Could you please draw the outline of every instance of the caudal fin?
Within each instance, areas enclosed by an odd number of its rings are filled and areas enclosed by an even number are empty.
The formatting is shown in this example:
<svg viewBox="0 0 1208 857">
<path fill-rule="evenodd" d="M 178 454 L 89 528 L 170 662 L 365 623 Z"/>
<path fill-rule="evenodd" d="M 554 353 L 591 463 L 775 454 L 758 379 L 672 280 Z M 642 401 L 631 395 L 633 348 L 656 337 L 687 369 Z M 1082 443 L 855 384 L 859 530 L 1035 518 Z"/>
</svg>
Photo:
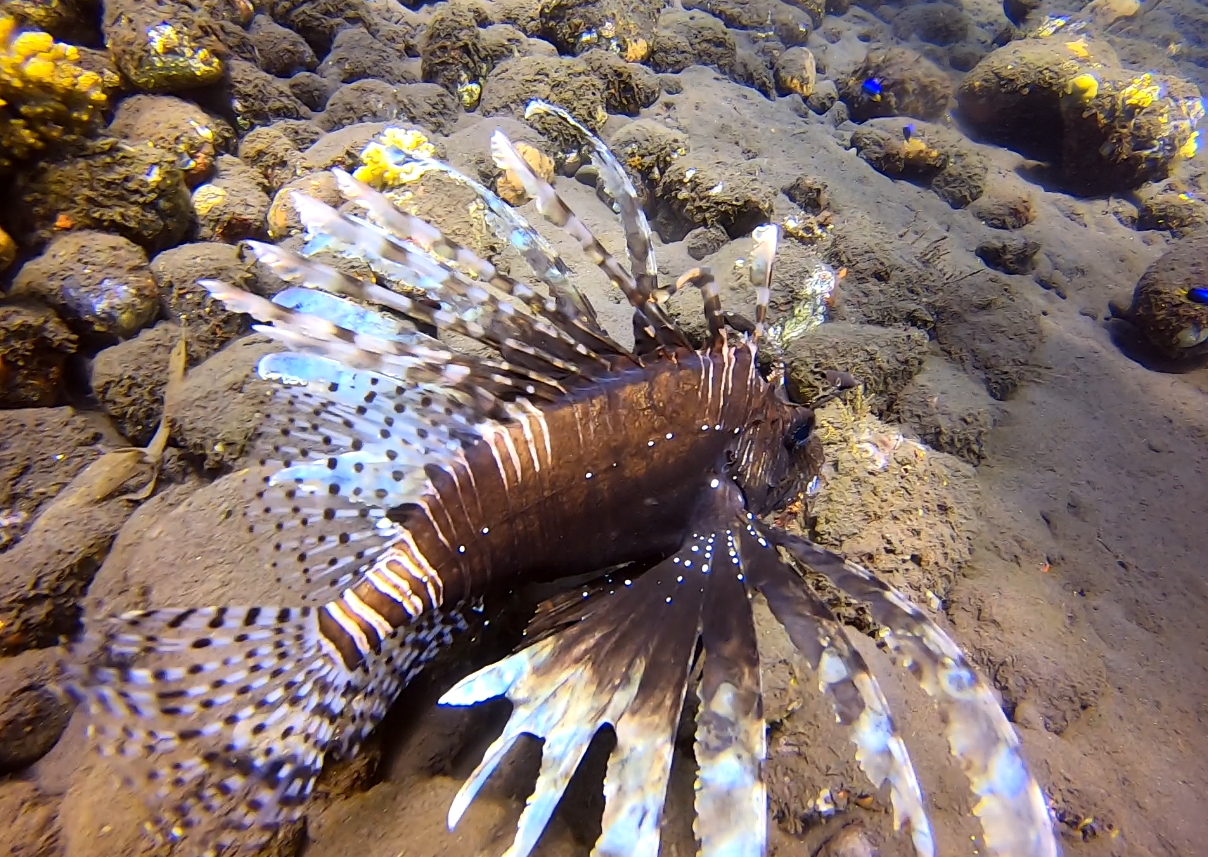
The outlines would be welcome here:
<svg viewBox="0 0 1208 857">
<path fill-rule="evenodd" d="M 184 853 L 209 855 L 234 842 L 256 843 L 267 839 L 281 824 L 298 818 L 355 684 L 320 636 L 315 608 L 297 608 L 217 608 L 129 612 L 94 625 L 83 642 L 72 648 L 75 659 L 68 691 L 89 716 L 88 731 L 102 755 L 113 757 L 131 786 L 147 794 L 155 811 L 149 826 L 161 841 L 186 843 Z"/>
</svg>

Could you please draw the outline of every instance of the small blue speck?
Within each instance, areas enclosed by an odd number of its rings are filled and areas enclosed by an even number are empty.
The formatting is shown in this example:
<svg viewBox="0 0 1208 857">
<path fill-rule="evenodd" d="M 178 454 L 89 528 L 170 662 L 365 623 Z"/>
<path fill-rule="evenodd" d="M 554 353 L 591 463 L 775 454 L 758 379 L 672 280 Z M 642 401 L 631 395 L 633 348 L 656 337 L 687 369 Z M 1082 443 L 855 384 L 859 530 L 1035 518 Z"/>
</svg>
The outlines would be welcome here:
<svg viewBox="0 0 1208 857">
<path fill-rule="evenodd" d="M 1188 297 L 1191 301 L 1202 304 L 1208 304 L 1208 287 L 1193 287 L 1188 292 Z"/>
<path fill-rule="evenodd" d="M 908 124 L 903 127 L 902 131 L 905 141 L 909 142 L 913 135 L 915 128 L 913 124 Z"/>
<path fill-rule="evenodd" d="M 865 94 L 874 99 L 879 99 L 883 89 L 881 84 L 876 78 L 868 78 L 862 82 L 862 88 Z"/>
</svg>

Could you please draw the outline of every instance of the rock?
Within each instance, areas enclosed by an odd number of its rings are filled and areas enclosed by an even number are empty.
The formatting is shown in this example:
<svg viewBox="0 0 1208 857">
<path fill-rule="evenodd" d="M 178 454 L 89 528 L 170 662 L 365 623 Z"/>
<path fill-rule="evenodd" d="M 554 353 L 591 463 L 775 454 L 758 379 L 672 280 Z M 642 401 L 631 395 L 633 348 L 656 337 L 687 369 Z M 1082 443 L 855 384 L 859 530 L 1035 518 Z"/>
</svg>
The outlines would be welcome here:
<svg viewBox="0 0 1208 857">
<path fill-rule="evenodd" d="M 260 68 L 269 74 L 278 77 L 287 78 L 301 71 L 312 71 L 318 66 L 318 59 L 309 44 L 295 32 L 280 25 L 264 14 L 259 14 L 254 17 L 248 30 L 248 35 L 255 46 Z"/>
<path fill-rule="evenodd" d="M 1018 236 L 988 238 L 981 242 L 976 249 L 976 254 L 987 266 L 1007 274 L 1025 274 L 1030 272 L 1035 265 L 1036 255 L 1041 248 L 1041 244 L 1029 238 Z"/>
<path fill-rule="evenodd" d="M 123 486 L 112 484 L 113 469 L 106 466 L 110 459 L 102 458 L 80 472 L 39 515 L 21 541 L 0 556 L 0 656 L 7 656 L 31 649 L 57 646 L 63 637 L 72 637 L 80 631 L 81 612 L 80 603 L 118 532 L 134 508 L 133 502 L 115 492 Z"/>
<path fill-rule="evenodd" d="M 229 467 L 241 462 L 248 451 L 250 442 L 261 423 L 261 414 L 268 401 L 271 385 L 259 379 L 255 372 L 256 362 L 265 354 L 279 350 L 281 346 L 262 336 L 254 335 L 237 340 L 189 372 L 175 401 L 173 417 L 173 438 L 183 447 L 204 460 L 208 469 Z"/>
<path fill-rule="evenodd" d="M 889 328 L 835 321 L 824 324 L 789 342 L 785 350 L 787 388 L 793 400 L 808 404 L 833 390 L 834 383 L 826 377 L 828 372 L 847 372 L 863 385 L 865 398 L 874 413 L 885 414 L 892 410 L 901 391 L 922 368 L 928 350 L 928 338 L 924 332 L 911 328 Z"/>
<path fill-rule="evenodd" d="M 1192 360 L 1208 354 L 1208 233 L 1199 233 L 1175 243 L 1148 268 L 1136 284 L 1130 307 L 1112 306 L 1113 313 L 1131 323 L 1157 352 L 1165 357 L 1176 360 Z"/>
<path fill-rule="evenodd" d="M 281 119 L 310 119 L 312 112 L 294 96 L 285 82 L 266 73 L 252 63 L 232 58 L 229 62 L 228 85 L 235 124 L 241 133 L 246 133 L 254 128 L 270 124 Z"/>
<path fill-rule="evenodd" d="M 214 162 L 220 152 L 227 151 L 234 145 L 234 130 L 224 121 L 210 115 L 196 105 L 172 96 L 135 95 L 120 101 L 108 132 L 134 146 L 149 142 L 162 151 L 174 154 L 188 186 L 193 188 L 212 174 Z"/>
<path fill-rule="evenodd" d="M 377 21 L 368 5 L 362 0 L 309 0 L 303 4 L 292 0 L 270 0 L 261 6 L 277 23 L 291 30 L 304 38 L 318 57 L 325 57 L 331 49 L 336 35 L 345 28 L 361 26 L 372 31 Z"/>
<path fill-rule="evenodd" d="M 137 337 L 102 350 L 93 361 L 90 382 L 93 393 L 103 409 L 133 446 L 146 446 L 158 427 L 163 411 L 163 395 L 168 376 L 170 353 L 180 339 L 180 328 L 173 324 L 160 324 L 143 332 Z"/>
<path fill-rule="evenodd" d="M 262 188 L 259 174 L 235 156 L 223 155 L 217 160 L 215 176 L 211 181 L 201 185 L 194 191 L 192 201 L 198 224 L 198 237 L 205 242 L 215 240 L 233 243 L 243 240 L 267 237 L 265 219 L 270 203 L 269 198 Z"/>
<path fill-rule="evenodd" d="M 818 852 L 816 857 L 878 857 L 879 839 L 867 829 L 861 819 L 856 819 L 829 838 Z"/>
<path fill-rule="evenodd" d="M 986 392 L 985 387 L 945 360 L 931 356 L 922 369 L 901 392 L 896 401 L 896 415 L 902 423 L 910 428 L 933 449 L 954 455 L 973 465 L 979 464 L 985 459 L 987 437 L 998 421 L 1001 409 Z"/>
<path fill-rule="evenodd" d="M 661 91 L 656 75 L 644 66 L 625 61 L 609 50 L 593 49 L 582 54 L 581 58 L 593 71 L 601 82 L 603 89 L 604 107 L 608 113 L 637 116 L 641 110 L 652 105 L 659 98 Z"/>
<path fill-rule="evenodd" d="M 186 329 L 190 356 L 196 361 L 203 360 L 230 340 L 247 332 L 250 325 L 247 315 L 229 312 L 221 302 L 214 300 L 198 282 L 202 279 L 216 279 L 253 292 L 261 291 L 254 269 L 254 263 L 236 246 L 214 242 L 197 242 L 164 251 L 151 260 L 150 267 L 160 287 L 162 310 L 165 317 Z"/>
<path fill-rule="evenodd" d="M 1163 178 L 1177 158 L 1192 156 L 1198 147 L 1193 127 L 1204 112 L 1199 90 L 1192 84 L 1173 77 L 1147 73 L 1137 74 L 1120 69 L 1118 59 L 1111 46 L 1086 38 L 1022 39 L 992 52 L 966 76 L 958 92 L 958 108 L 977 133 L 987 139 L 1013 147 L 1029 157 L 1058 164 L 1061 181 L 1075 193 L 1104 194 L 1133 188 L 1144 182 Z"/>
<path fill-rule="evenodd" d="M 97 140 L 84 147 L 82 153 L 39 164 L 17 176 L 13 186 L 16 203 L 8 213 L 17 236 L 26 246 L 41 246 L 65 229 L 92 229 L 114 233 L 133 241 L 151 253 L 180 242 L 191 223 L 192 213 L 188 188 L 174 156 L 151 145 L 131 146 L 116 140 Z"/>
<path fill-rule="evenodd" d="M 57 857 L 61 852 L 60 831 L 57 817 L 59 799 L 44 792 L 31 782 L 18 779 L 7 779 L 0 782 L 0 823 L 11 842 L 20 844 L 10 853 L 15 857 Z"/>
<path fill-rule="evenodd" d="M 338 84 L 313 72 L 299 72 L 288 79 L 287 84 L 292 94 L 312 111 L 316 113 L 323 111 L 332 93 L 338 88 Z"/>
<path fill-rule="evenodd" d="M 849 108 L 852 119 L 859 122 L 876 117 L 909 116 L 921 119 L 937 119 L 947 111 L 953 90 L 947 74 L 932 61 L 910 49 L 901 47 L 871 49 L 862 65 L 849 77 L 840 90 L 840 97 Z"/>
<path fill-rule="evenodd" d="M 312 170 L 297 145 L 277 124 L 252 130 L 241 140 L 238 151 L 239 159 L 256 171 L 261 180 L 261 184 L 269 190 L 274 191 L 294 179 L 307 174 Z"/>
<path fill-rule="evenodd" d="M 427 83 L 393 86 L 384 82 L 370 79 L 343 86 L 332 95 L 323 114 L 319 118 L 320 124 L 331 131 L 366 122 L 387 122 L 403 119 L 422 125 L 427 130 L 438 133 L 446 133 L 451 129 L 458 111 L 457 101 L 439 86 Z"/>
<path fill-rule="evenodd" d="M 1110 46 L 1097 40 L 1053 38 L 1049 39 L 1024 39 L 1013 42 L 990 53 L 963 79 L 957 91 L 958 108 L 962 116 L 980 136 L 990 141 L 1013 147 L 1032 158 L 1055 161 L 1060 157 L 1062 136 L 1060 101 L 1071 80 L 1081 73 L 1118 66 L 1118 58 Z"/>
<path fill-rule="evenodd" d="M 540 6 L 539 14 L 542 22 L 542 35 L 555 45 L 562 53 L 573 55 L 600 48 L 614 53 L 626 62 L 637 63 L 645 61 L 650 54 L 655 37 L 656 23 L 664 4 L 661 0 L 545 0 Z"/>
<path fill-rule="evenodd" d="M 44 507 L 73 479 L 108 448 L 119 448 L 124 442 L 106 418 L 95 412 L 79 412 L 69 407 L 39 408 L 0 411 L 0 519 L 0 550 L 6 549 L 21 538 Z"/>
<path fill-rule="evenodd" d="M 598 132 L 607 118 L 604 102 L 604 86 L 587 63 L 579 58 L 556 58 L 533 56 L 506 60 L 490 72 L 485 82 L 479 110 L 485 117 L 506 113 L 522 121 L 525 108 L 531 99 L 538 98 L 563 107 L 588 128 Z M 582 141 L 559 120 L 536 115 L 529 123 L 562 150 L 577 150 Z"/>
<path fill-rule="evenodd" d="M 1208 226 L 1208 204 L 1196 194 L 1183 188 L 1180 182 L 1169 180 L 1143 185 L 1135 194 L 1138 205 L 1137 229 L 1158 230 L 1168 231 L 1177 237 L 1184 237 Z"/>
<path fill-rule="evenodd" d="M 808 10 L 776 0 L 682 0 L 684 9 L 699 9 L 719 19 L 727 26 L 733 29 L 772 33 L 786 48 L 806 44 L 811 33 L 821 20 L 821 4 L 803 3 Z"/>
<path fill-rule="evenodd" d="M 39 304 L 22 302 L 6 302 L 0 305 L 0 408 L 47 407 L 58 403 L 63 394 L 66 361 L 76 351 L 78 339 L 52 310 Z"/>
<path fill-rule="evenodd" d="M 730 238 L 724 229 L 719 226 L 709 226 L 707 227 L 700 227 L 689 232 L 684 239 L 685 246 L 689 256 L 695 260 L 699 261 L 714 253 L 729 242 Z"/>
<path fill-rule="evenodd" d="M 1035 215 L 1033 201 L 1029 191 L 1017 183 L 1000 180 L 991 180 L 988 191 L 971 204 L 968 211 L 985 225 L 995 229 L 1010 230 L 1020 229 L 1033 221 Z"/>
<path fill-rule="evenodd" d="M 787 50 L 776 59 L 774 70 L 777 91 L 782 95 L 795 93 L 807 99 L 813 94 L 817 80 L 816 60 L 812 52 L 806 47 L 795 47 Z"/>
<path fill-rule="evenodd" d="M 948 46 L 964 40 L 968 35 L 970 27 L 969 17 L 960 6 L 944 2 L 927 2 L 903 8 L 894 18 L 892 27 L 895 37 L 904 41 L 909 40 L 911 36 L 917 36 L 921 41 L 940 46 Z"/>
<path fill-rule="evenodd" d="M 982 378 L 990 395 L 999 401 L 1009 399 L 1017 392 L 1022 382 L 1035 375 L 1034 355 L 1044 339 L 1036 311 L 1029 302 L 1019 294 L 1013 284 L 990 272 L 980 275 L 963 277 L 941 285 L 935 301 L 935 339 L 947 354 L 973 374 Z"/>
<path fill-rule="evenodd" d="M 687 155 L 673 161 L 664 174 L 655 191 L 661 208 L 655 222 L 669 240 L 677 240 L 693 228 L 701 226 L 720 226 L 732 239 L 747 234 L 754 228 L 772 218 L 776 192 L 758 180 L 724 163 Z"/>
<path fill-rule="evenodd" d="M 53 689 L 60 676 L 60 654 L 55 650 L 28 651 L 11 658 L 0 659 L 0 776 L 17 773 L 37 761 L 53 747 L 66 727 L 70 716 L 70 709 L 66 701 Z"/>
<path fill-rule="evenodd" d="M 329 171 L 322 171 L 298 178 L 288 183 L 279 190 L 273 200 L 267 216 L 269 237 L 276 242 L 290 236 L 301 234 L 304 230 L 292 198 L 292 193 L 297 191 L 317 199 L 337 209 L 345 200 L 339 191 L 334 175 Z"/>
<path fill-rule="evenodd" d="M 689 145 L 685 135 L 658 122 L 647 119 L 639 119 L 623 126 L 612 135 L 609 145 L 621 163 L 633 171 L 644 183 L 657 184 L 675 160 L 687 154 Z"/>
<path fill-rule="evenodd" d="M 970 557 L 981 497 L 973 468 L 957 458 L 927 448 L 869 413 L 857 397 L 849 404 L 844 401 L 832 402 L 816 412 L 818 435 L 824 446 L 826 462 L 819 491 L 809 499 L 809 512 L 814 539 L 870 569 L 923 605 L 945 600 Z M 855 611 L 845 607 L 838 612 L 846 617 Z"/>
<path fill-rule="evenodd" d="M 776 88 L 774 74 L 767 60 L 759 54 L 750 50 L 738 49 L 734 66 L 729 77 L 735 82 L 745 87 L 755 90 L 770 100 L 776 97 Z"/>
<path fill-rule="evenodd" d="M 829 195 L 826 183 L 811 176 L 803 175 L 797 177 L 792 183 L 782 188 L 782 192 L 796 205 L 804 211 L 811 214 L 819 214 L 829 207 Z"/>
<path fill-rule="evenodd" d="M 838 100 L 838 90 L 833 80 L 825 79 L 817 82 L 815 89 L 806 100 L 808 108 L 813 112 L 819 115 L 827 114 Z"/>
<path fill-rule="evenodd" d="M 535 55 L 558 56 L 558 50 L 544 39 L 532 38 L 516 27 L 505 23 L 491 25 L 481 31 L 482 45 L 488 62 L 492 67 L 511 57 Z"/>
<path fill-rule="evenodd" d="M 971 71 L 987 54 L 987 50 L 980 42 L 961 42 L 950 46 L 947 53 L 949 65 L 955 70 L 963 72 Z"/>
<path fill-rule="evenodd" d="M 190 8 L 186 3 L 169 0 L 152 5 L 136 0 L 108 0 L 103 7 L 102 27 L 105 43 L 122 74 L 139 90 L 145 92 L 170 92 L 190 89 L 218 82 L 222 76 L 225 64 L 205 45 L 207 28 L 211 23 L 207 14 Z"/>
<path fill-rule="evenodd" d="M 159 289 L 149 269 L 145 252 L 133 242 L 116 235 L 86 230 L 66 233 L 53 241 L 42 255 L 25 264 L 16 275 L 11 291 L 14 296 L 32 297 L 55 309 L 78 336 L 93 344 L 109 344 L 133 336 L 157 317 L 159 310 Z"/>
<path fill-rule="evenodd" d="M 726 75 L 732 72 L 736 61 L 737 51 L 735 40 L 722 22 L 705 12 L 686 11 L 669 8 L 659 16 L 658 25 L 648 63 L 656 72 L 677 73 L 695 64 L 708 66 Z"/>
<path fill-rule="evenodd" d="M 472 110 L 477 107 L 482 96 L 484 82 L 491 67 L 479 26 L 489 23 L 489 18 L 482 8 L 468 2 L 447 4 L 437 7 L 425 32 L 420 48 L 422 81 L 436 83 L 453 96 L 464 109 Z"/>
<path fill-rule="evenodd" d="M 899 119 L 873 119 L 853 132 L 851 142 L 861 157 L 881 173 L 926 186 L 955 208 L 962 208 L 979 198 L 984 191 L 988 166 L 985 159 L 968 144 L 961 135 L 941 126 L 923 122 L 905 123 Z"/>
<path fill-rule="evenodd" d="M 1073 76 L 1059 102 L 1062 127 L 1061 179 L 1074 192 L 1084 194 L 1108 194 L 1166 177 L 1176 157 L 1191 158 L 1198 150 L 1197 124 L 1205 115 L 1200 90 L 1194 84 L 1175 77 L 1110 69 L 1102 69 Z"/>
<path fill-rule="evenodd" d="M 337 33 L 331 51 L 318 67 L 318 74 L 333 83 L 348 83 L 371 78 L 394 84 L 418 83 L 418 76 L 411 70 L 407 61 L 393 50 L 380 42 L 362 28 L 350 28 Z"/>
</svg>

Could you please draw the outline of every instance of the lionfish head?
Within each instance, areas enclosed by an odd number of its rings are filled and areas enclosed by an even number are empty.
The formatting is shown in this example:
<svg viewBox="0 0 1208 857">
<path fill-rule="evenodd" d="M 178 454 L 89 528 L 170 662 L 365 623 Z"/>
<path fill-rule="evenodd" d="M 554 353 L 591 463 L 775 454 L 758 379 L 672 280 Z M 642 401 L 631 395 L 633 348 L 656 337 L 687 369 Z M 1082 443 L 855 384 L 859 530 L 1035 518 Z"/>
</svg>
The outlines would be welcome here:
<svg viewBox="0 0 1208 857">
<path fill-rule="evenodd" d="M 756 418 L 745 432 L 734 459 L 734 479 L 743 491 L 748 510 L 757 515 L 765 515 L 783 507 L 806 491 L 810 483 L 820 474 L 824 459 L 823 449 L 815 431 L 815 417 L 812 409 L 789 403 L 780 395 L 775 395 L 761 418 Z"/>
</svg>

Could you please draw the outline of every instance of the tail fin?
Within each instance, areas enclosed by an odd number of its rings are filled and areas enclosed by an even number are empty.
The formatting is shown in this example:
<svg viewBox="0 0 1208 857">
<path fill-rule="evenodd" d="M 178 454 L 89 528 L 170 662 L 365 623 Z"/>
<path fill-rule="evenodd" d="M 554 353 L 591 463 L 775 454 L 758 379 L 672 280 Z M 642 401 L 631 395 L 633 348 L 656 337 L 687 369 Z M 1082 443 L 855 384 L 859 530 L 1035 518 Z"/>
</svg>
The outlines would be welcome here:
<svg viewBox="0 0 1208 857">
<path fill-rule="evenodd" d="M 132 612 L 107 620 L 71 652 L 77 661 L 68 692 L 90 715 L 89 732 L 103 756 L 116 757 L 131 786 L 149 791 L 157 811 L 150 824 L 162 842 L 186 841 L 193 854 L 212 854 L 236 841 L 256 843 L 267 839 L 280 824 L 296 819 L 312 788 L 345 706 L 358 685 L 322 638 L 315 608 L 218 608 Z"/>
</svg>

